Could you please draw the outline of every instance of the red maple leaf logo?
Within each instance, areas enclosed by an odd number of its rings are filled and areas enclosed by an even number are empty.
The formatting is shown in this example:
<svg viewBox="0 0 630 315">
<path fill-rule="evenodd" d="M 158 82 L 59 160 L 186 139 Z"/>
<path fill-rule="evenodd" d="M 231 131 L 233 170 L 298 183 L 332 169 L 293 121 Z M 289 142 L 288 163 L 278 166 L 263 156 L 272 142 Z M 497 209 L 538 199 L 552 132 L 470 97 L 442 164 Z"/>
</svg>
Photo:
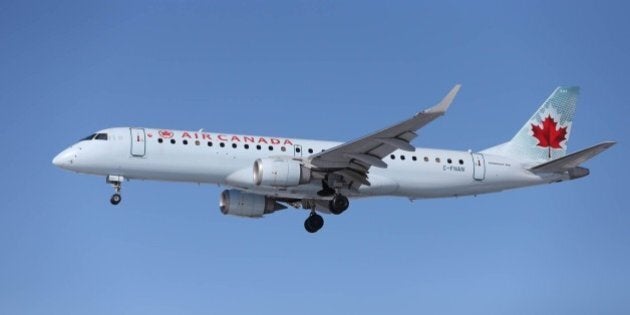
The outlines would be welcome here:
<svg viewBox="0 0 630 315">
<path fill-rule="evenodd" d="M 172 137 L 173 137 L 173 132 L 172 132 L 168 130 L 161 130 L 157 133 L 163 138 L 168 139 Z"/>
<path fill-rule="evenodd" d="M 548 117 L 543 120 L 540 126 L 532 124 L 533 137 L 535 137 L 538 141 L 538 146 L 545 148 L 549 148 L 549 159 L 551 156 L 551 149 L 561 149 L 562 147 L 560 143 L 566 139 L 567 127 L 558 127 L 556 121 L 549 114 Z"/>
</svg>

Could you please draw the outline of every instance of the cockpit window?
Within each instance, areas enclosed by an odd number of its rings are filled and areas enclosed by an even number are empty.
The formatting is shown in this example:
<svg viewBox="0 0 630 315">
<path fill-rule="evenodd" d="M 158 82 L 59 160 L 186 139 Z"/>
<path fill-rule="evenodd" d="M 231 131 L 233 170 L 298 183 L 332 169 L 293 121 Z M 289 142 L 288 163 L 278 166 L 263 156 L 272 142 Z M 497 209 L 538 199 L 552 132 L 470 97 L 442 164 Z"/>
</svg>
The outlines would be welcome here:
<svg viewBox="0 0 630 315">
<path fill-rule="evenodd" d="M 108 134 L 106 133 L 94 133 L 96 134 L 91 134 L 91 135 L 80 140 L 81 141 L 100 140 L 108 140 Z"/>
<path fill-rule="evenodd" d="M 108 140 L 108 134 L 106 133 L 97 133 L 95 137 L 93 138 L 96 140 Z"/>
<path fill-rule="evenodd" d="M 88 141 L 93 139 L 96 134 L 92 134 L 80 140 L 81 141 Z"/>
</svg>

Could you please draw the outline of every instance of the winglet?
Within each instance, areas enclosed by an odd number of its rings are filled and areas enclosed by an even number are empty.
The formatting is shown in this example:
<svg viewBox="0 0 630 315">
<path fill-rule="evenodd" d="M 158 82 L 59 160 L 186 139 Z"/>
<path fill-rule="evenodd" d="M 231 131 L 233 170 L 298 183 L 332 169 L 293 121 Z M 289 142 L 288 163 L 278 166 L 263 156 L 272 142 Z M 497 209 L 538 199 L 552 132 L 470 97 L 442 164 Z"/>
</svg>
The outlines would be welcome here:
<svg viewBox="0 0 630 315">
<path fill-rule="evenodd" d="M 423 111 L 425 113 L 433 113 L 444 114 L 454 99 L 459 90 L 461 86 L 461 84 L 456 84 L 450 91 L 438 104 L 430 108 Z"/>
</svg>

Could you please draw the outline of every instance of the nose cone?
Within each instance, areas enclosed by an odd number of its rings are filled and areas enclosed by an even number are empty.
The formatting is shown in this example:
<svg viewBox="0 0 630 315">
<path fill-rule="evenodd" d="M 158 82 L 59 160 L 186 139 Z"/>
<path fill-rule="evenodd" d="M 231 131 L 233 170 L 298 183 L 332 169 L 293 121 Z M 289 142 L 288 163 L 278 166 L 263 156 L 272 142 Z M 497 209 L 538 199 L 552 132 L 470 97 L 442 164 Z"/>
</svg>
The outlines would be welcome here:
<svg viewBox="0 0 630 315">
<path fill-rule="evenodd" d="M 69 148 L 60 153 L 54 157 L 52 161 L 53 165 L 57 166 L 61 168 L 66 168 L 70 167 L 73 163 L 76 156 L 74 150 L 75 149 Z"/>
</svg>

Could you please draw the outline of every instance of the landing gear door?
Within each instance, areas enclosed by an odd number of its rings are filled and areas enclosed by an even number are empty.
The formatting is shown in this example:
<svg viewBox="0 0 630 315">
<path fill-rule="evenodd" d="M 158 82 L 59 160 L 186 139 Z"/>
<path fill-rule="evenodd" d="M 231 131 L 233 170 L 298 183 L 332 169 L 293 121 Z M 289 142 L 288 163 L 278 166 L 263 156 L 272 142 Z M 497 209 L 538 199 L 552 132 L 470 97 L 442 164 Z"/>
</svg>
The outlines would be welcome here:
<svg viewBox="0 0 630 315">
<path fill-rule="evenodd" d="M 135 157 L 143 157 L 146 153 L 146 136 L 144 128 L 130 128 L 131 151 L 131 155 Z"/>
<path fill-rule="evenodd" d="M 294 146 L 294 157 L 301 157 L 303 156 L 302 151 L 302 146 L 297 144 L 295 145 Z"/>
<path fill-rule="evenodd" d="M 485 160 L 483 155 L 479 153 L 472 153 L 473 165 L 473 178 L 478 181 L 481 181 L 485 179 L 485 175 L 486 171 L 485 166 Z"/>
</svg>

